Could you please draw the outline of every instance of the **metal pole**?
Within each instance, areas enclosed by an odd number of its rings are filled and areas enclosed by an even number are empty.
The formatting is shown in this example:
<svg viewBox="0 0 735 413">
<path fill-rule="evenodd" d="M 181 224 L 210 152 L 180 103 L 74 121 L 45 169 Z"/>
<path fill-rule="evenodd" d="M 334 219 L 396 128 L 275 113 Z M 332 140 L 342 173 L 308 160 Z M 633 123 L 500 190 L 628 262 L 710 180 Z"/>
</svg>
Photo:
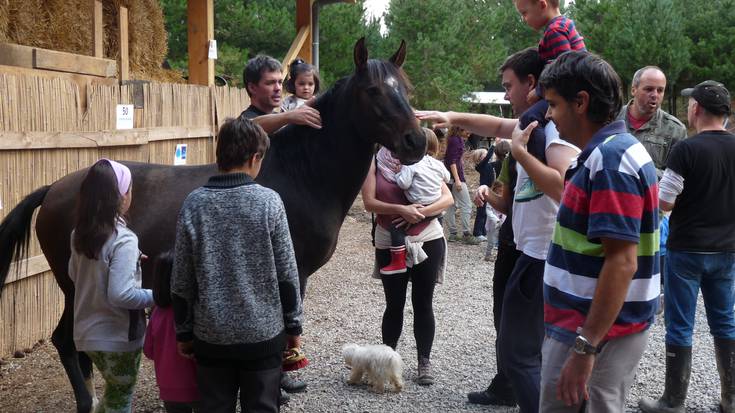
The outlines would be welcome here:
<svg viewBox="0 0 735 413">
<path fill-rule="evenodd" d="M 319 68 L 319 13 L 321 4 L 320 0 L 315 0 L 312 6 L 312 31 L 311 35 L 312 41 L 312 64 L 318 72 Z"/>
</svg>

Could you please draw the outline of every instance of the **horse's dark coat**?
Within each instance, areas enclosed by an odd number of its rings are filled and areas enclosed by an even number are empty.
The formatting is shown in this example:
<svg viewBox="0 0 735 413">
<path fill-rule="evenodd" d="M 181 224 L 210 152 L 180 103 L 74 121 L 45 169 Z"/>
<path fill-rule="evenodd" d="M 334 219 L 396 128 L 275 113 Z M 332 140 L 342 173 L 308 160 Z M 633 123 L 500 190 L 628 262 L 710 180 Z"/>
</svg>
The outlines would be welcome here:
<svg viewBox="0 0 735 413">
<path fill-rule="evenodd" d="M 277 191 L 283 199 L 294 244 L 303 294 L 307 277 L 327 262 L 335 250 L 339 230 L 369 168 L 375 142 L 390 148 L 406 163 L 416 162 L 424 155 L 425 141 L 406 99 L 406 91 L 410 87 L 400 68 L 405 56 L 405 42 L 388 62 L 368 60 L 363 38 L 355 46 L 356 73 L 340 81 L 315 103 L 322 116 L 323 129 L 317 130 L 302 126 L 287 126 L 274 134 L 257 182 Z M 74 288 L 67 271 L 75 201 L 86 169 L 71 174 L 31 194 L 9 214 L 0 226 L 0 246 L 3 250 L 0 260 L 0 289 L 4 283 L 10 259 L 23 259 L 28 248 L 17 247 L 27 235 L 32 211 L 40 205 L 36 228 L 41 247 L 65 296 L 65 310 L 52 338 L 74 389 L 78 411 L 89 411 L 91 397 L 84 386 L 84 379 L 91 376 L 91 363 L 85 354 L 76 352 L 73 341 L 73 306 Z M 176 217 L 185 197 L 217 172 L 215 165 L 180 167 L 124 162 L 131 170 L 133 177 L 133 200 L 129 215 L 130 226 L 139 238 L 139 249 L 151 257 L 174 247 Z M 143 264 L 144 285 L 150 285 L 151 262 Z"/>
</svg>

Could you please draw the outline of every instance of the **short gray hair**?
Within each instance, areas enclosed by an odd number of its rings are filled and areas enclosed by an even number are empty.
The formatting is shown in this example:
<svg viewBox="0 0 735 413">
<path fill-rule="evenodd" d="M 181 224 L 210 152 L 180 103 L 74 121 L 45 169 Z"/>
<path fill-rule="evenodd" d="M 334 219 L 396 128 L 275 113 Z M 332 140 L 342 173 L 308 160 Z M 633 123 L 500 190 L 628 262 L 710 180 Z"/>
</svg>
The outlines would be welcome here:
<svg viewBox="0 0 735 413">
<path fill-rule="evenodd" d="M 635 87 L 639 86 L 642 75 L 648 70 L 652 69 L 657 70 L 662 73 L 664 73 L 662 69 L 660 67 L 652 65 L 649 65 L 637 70 L 634 74 L 632 81 L 632 86 Z"/>
</svg>

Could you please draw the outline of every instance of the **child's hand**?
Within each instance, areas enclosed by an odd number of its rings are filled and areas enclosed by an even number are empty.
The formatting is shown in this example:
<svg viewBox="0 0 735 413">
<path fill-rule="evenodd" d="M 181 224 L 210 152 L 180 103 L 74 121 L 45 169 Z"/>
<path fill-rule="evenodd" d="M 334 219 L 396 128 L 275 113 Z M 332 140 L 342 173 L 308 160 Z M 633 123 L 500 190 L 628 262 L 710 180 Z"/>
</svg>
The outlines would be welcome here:
<svg viewBox="0 0 735 413">
<path fill-rule="evenodd" d="M 185 358 L 194 360 L 193 341 L 189 341 L 187 342 L 177 342 L 177 348 L 178 354 Z"/>
<path fill-rule="evenodd" d="M 541 100 L 541 99 L 536 92 L 536 89 L 532 89 L 528 94 L 526 100 L 527 98 L 527 104 L 532 105 Z"/>
<path fill-rule="evenodd" d="M 398 163 L 392 163 L 388 165 L 388 166 L 391 171 L 395 173 L 399 173 L 401 170 L 403 166 L 402 164 Z"/>
<path fill-rule="evenodd" d="M 287 345 L 289 349 L 294 348 L 301 348 L 301 339 L 300 335 L 294 336 L 287 335 Z"/>
</svg>

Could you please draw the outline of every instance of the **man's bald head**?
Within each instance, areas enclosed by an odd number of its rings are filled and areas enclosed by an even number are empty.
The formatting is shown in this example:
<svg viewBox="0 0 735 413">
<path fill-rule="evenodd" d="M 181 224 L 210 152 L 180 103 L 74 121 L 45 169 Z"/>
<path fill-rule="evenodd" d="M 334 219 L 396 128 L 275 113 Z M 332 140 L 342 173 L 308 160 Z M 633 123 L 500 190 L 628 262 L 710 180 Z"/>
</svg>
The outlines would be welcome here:
<svg viewBox="0 0 735 413">
<path fill-rule="evenodd" d="M 634 75 L 631 90 L 631 94 L 633 98 L 633 103 L 631 108 L 633 117 L 640 119 L 650 119 L 660 107 L 663 101 L 666 85 L 666 77 L 662 70 L 655 66 L 647 66 L 638 70 Z"/>
</svg>

